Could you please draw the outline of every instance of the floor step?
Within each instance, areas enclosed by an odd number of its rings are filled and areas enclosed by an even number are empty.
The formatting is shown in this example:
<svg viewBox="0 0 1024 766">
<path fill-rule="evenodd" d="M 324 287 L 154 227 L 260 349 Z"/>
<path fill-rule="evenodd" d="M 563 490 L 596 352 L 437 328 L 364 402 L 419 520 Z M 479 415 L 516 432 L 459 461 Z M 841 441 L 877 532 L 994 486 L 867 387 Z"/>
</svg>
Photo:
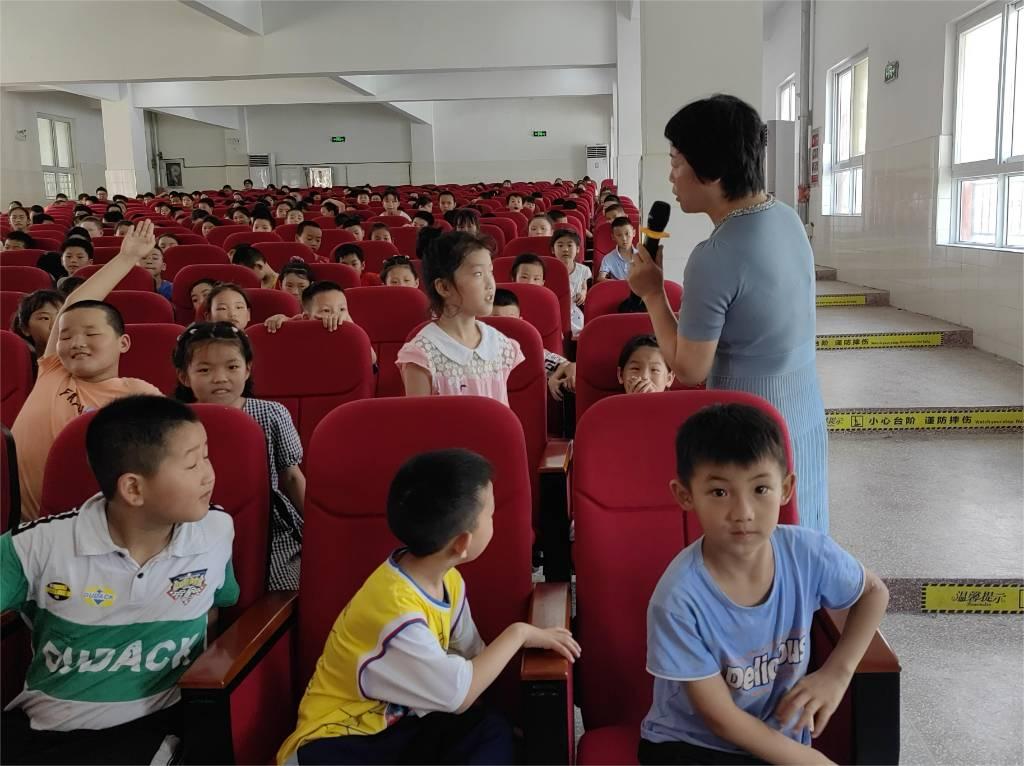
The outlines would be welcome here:
<svg viewBox="0 0 1024 766">
<path fill-rule="evenodd" d="M 821 280 L 816 282 L 817 307 L 846 306 L 882 306 L 889 305 L 889 292 L 833 280 Z"/>
<path fill-rule="evenodd" d="M 880 348 L 922 348 L 944 346 L 969 347 L 973 345 L 973 330 L 949 322 L 887 306 L 872 306 L 867 307 L 840 307 L 820 309 L 817 313 L 817 346 L 819 350 L 844 350 Z"/>
<path fill-rule="evenodd" d="M 837 271 L 835 268 L 827 266 L 816 266 L 816 280 L 837 280 Z"/>
</svg>

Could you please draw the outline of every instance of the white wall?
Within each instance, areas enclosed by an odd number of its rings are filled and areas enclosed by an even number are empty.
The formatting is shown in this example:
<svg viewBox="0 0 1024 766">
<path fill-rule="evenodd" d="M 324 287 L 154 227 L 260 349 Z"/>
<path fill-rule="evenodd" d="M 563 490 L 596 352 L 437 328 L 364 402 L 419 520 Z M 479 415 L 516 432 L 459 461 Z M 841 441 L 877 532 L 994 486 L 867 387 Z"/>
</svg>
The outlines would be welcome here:
<svg viewBox="0 0 1024 766">
<path fill-rule="evenodd" d="M 194 190 L 218 189 L 228 182 L 238 188 L 248 173 L 244 143 L 239 137 L 239 132 L 185 118 L 155 112 L 159 148 L 164 160 L 183 160 L 182 172 L 184 188 L 189 191 Z"/>
<path fill-rule="evenodd" d="M 105 157 L 101 115 L 98 101 L 60 92 L 13 92 L 3 89 L 0 94 L 0 195 L 5 203 L 15 198 L 26 204 L 45 204 L 38 141 L 37 114 L 68 118 L 72 121 L 73 154 L 77 172 L 75 192 L 92 191 L 97 187 L 105 184 Z M 16 136 L 18 130 L 27 130 L 26 141 L 18 140 Z"/>
<path fill-rule="evenodd" d="M 515 99 L 498 99 L 434 102 L 436 176 L 439 183 L 466 183 L 480 181 L 551 179 L 558 177 L 581 178 L 586 172 L 585 145 L 595 143 L 608 144 L 610 140 L 611 96 L 582 96 Z M 547 137 L 532 137 L 533 130 L 547 130 Z"/>
<path fill-rule="evenodd" d="M 777 119 L 777 90 L 779 85 L 790 76 L 794 74 L 799 94 L 800 83 L 801 31 L 800 27 L 801 5 L 800 0 L 786 0 L 783 2 L 765 6 L 764 29 L 762 100 L 758 107 L 763 121 Z"/>
<path fill-rule="evenodd" d="M 862 217 L 821 216 L 821 188 L 812 192 L 811 219 L 815 225 L 813 243 L 817 263 L 838 267 L 840 279 L 891 291 L 893 305 L 973 327 L 976 346 L 1019 362 L 1024 361 L 1024 297 L 1024 257 L 1019 253 L 937 245 L 936 222 L 940 196 L 949 192 L 940 186 L 939 167 L 947 25 L 977 7 L 976 1 L 839 0 L 816 3 L 813 63 L 813 126 L 825 128 L 826 70 L 846 58 L 867 49 L 870 63 Z M 887 85 L 881 74 L 887 61 L 900 60 L 899 79 Z M 765 60 L 779 60 L 785 53 L 765 50 Z M 782 44 L 771 38 L 770 47 Z"/>
</svg>

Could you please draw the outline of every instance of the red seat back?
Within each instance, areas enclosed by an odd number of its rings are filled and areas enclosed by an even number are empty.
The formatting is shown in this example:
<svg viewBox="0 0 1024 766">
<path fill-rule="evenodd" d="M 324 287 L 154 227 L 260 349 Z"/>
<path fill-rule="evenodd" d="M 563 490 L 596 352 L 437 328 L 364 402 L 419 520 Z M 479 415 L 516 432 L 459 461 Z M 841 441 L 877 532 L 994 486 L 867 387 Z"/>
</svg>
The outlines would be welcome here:
<svg viewBox="0 0 1024 766">
<path fill-rule="evenodd" d="M 0 329 L 7 329 L 11 327 L 22 297 L 26 294 L 25 292 L 9 290 L 0 290 Z"/>
<path fill-rule="evenodd" d="M 416 243 L 420 228 L 409 226 L 404 227 L 391 229 L 392 242 L 401 254 L 405 255 L 411 258 L 416 257 Z"/>
<path fill-rule="evenodd" d="M 471 601 L 474 620 L 484 640 L 491 641 L 510 623 L 525 619 L 531 588 L 530 550 L 532 541 L 529 471 L 521 425 L 512 410 L 491 399 L 473 397 L 402 397 L 355 402 L 336 409 L 323 420 L 309 449 L 302 570 L 298 604 L 297 689 L 305 688 L 337 615 L 370 574 L 399 544 L 387 528 L 386 499 L 389 487 L 399 467 L 415 454 L 446 448 L 465 448 L 484 456 L 494 466 L 494 541 L 477 560 L 460 567 Z M 506 675 L 518 674 L 518 663 L 510 662 Z M 499 694 L 510 688 L 499 684 Z"/>
<path fill-rule="evenodd" d="M 126 324 L 165 323 L 171 323 L 174 319 L 174 313 L 172 303 L 158 293 L 141 291 L 124 290 L 111 292 L 105 301 L 117 308 Z"/>
<path fill-rule="evenodd" d="M 497 216 L 481 217 L 481 225 L 486 225 L 497 228 L 502 232 L 502 241 L 506 243 L 519 236 L 518 226 L 515 221 Z"/>
<path fill-rule="evenodd" d="M 11 428 L 34 383 L 34 374 L 32 353 L 25 341 L 9 330 L 0 330 L 0 367 L 4 371 L 0 378 L 0 423 Z"/>
<path fill-rule="evenodd" d="M 341 244 L 355 241 L 355 237 L 352 233 L 342 229 L 333 228 L 331 229 L 322 229 L 322 234 L 321 245 L 317 252 L 322 257 L 333 260 L 333 252 Z"/>
<path fill-rule="evenodd" d="M 236 233 L 242 233 L 250 231 L 249 227 L 244 225 L 227 224 L 214 227 L 207 235 L 207 240 L 209 244 L 223 248 L 227 237 Z"/>
<path fill-rule="evenodd" d="M 35 266 L 13 265 L 2 264 L 0 268 L 0 290 L 26 293 L 41 289 L 53 289 L 53 281 L 49 273 Z"/>
<path fill-rule="evenodd" d="M 399 370 L 395 362 L 398 351 L 406 342 L 412 331 L 428 320 L 430 315 L 429 302 L 424 292 L 414 289 L 376 286 L 372 287 L 357 287 L 346 290 L 349 311 L 353 319 L 367 334 L 378 358 L 378 371 L 375 396 L 379 397 L 404 396 L 404 387 Z"/>
<path fill-rule="evenodd" d="M 327 331 L 318 320 L 286 322 L 276 333 L 270 335 L 262 325 L 250 326 L 247 331 L 254 350 L 253 380 L 255 393 L 260 397 L 277 401 L 289 410 L 304 446 L 308 446 L 315 427 L 330 410 L 346 402 L 372 397 L 374 389 L 369 339 L 364 331 L 352 323 L 344 323 L 334 332 Z"/>
<path fill-rule="evenodd" d="M 15 266 L 36 267 L 40 257 L 44 255 L 45 251 L 37 249 L 8 250 L 0 251 L 0 266 Z"/>
<path fill-rule="evenodd" d="M 359 273 L 346 264 L 338 263 L 318 263 L 310 265 L 316 281 L 331 281 L 340 285 L 344 290 L 359 287 L 361 283 Z"/>
<path fill-rule="evenodd" d="M 526 233 L 528 226 L 528 217 L 519 212 L 506 210 L 494 210 L 494 217 L 512 221 L 515 227 L 515 233 L 520 236 Z"/>
<path fill-rule="evenodd" d="M 484 219 L 480 225 L 480 235 L 485 238 L 489 237 L 494 240 L 493 251 L 492 255 L 496 257 L 502 254 L 506 245 L 507 237 L 500 227 L 488 222 L 493 221 L 498 219 Z"/>
<path fill-rule="evenodd" d="M 410 220 L 400 215 L 395 215 L 381 214 L 370 219 L 366 222 L 371 226 L 375 223 L 383 223 L 390 228 L 398 228 L 410 225 Z"/>
<path fill-rule="evenodd" d="M 133 266 L 126 276 L 119 281 L 112 290 L 118 291 L 123 290 L 131 290 L 155 292 L 155 284 L 152 275 L 140 266 Z M 87 279 L 102 267 L 100 264 L 93 264 L 82 267 L 74 275 Z"/>
<path fill-rule="evenodd" d="M 98 265 L 102 265 L 109 262 L 119 253 L 120 249 L 119 247 L 95 247 L 93 251 L 93 264 Z"/>
<path fill-rule="evenodd" d="M 257 422 L 241 410 L 212 404 L 192 404 L 207 432 L 210 459 L 216 473 L 212 503 L 222 506 L 234 519 L 233 568 L 240 590 L 239 603 L 223 612 L 226 621 L 232 620 L 263 595 L 265 589 L 270 501 L 266 436 Z M 52 446 L 46 463 L 40 507 L 40 517 L 63 512 L 79 506 L 98 491 L 98 485 L 88 465 L 85 444 L 86 430 L 95 413 L 89 412 L 71 421 L 58 435 Z"/>
<path fill-rule="evenodd" d="M 168 249 L 164 256 L 166 267 L 164 274 L 165 279 L 173 281 L 178 272 L 187 266 L 198 264 L 228 264 L 230 261 L 224 249 L 215 245 L 204 244 L 187 245 L 183 244 Z"/>
<path fill-rule="evenodd" d="M 275 232 L 255 231 L 246 231 L 233 233 L 227 236 L 223 244 L 223 248 L 226 253 L 240 244 L 253 244 L 265 242 L 281 242 L 280 238 Z"/>
<path fill-rule="evenodd" d="M 601 282 L 597 282 L 588 290 L 584 307 L 584 323 L 588 323 L 600 316 L 618 313 L 618 308 L 622 302 L 628 298 L 631 293 L 628 281 L 611 279 Z M 683 289 L 680 284 L 670 280 L 664 280 L 665 291 L 673 311 L 678 313 L 681 305 Z M 598 273 L 595 265 L 594 274 Z"/>
<path fill-rule="evenodd" d="M 270 316 L 281 314 L 291 318 L 301 313 L 301 306 L 294 296 L 289 293 L 276 289 L 250 288 L 245 290 L 251 302 L 251 325 L 261 324 Z"/>
<path fill-rule="evenodd" d="M 600 260 L 616 246 L 612 233 L 611 224 L 603 221 L 593 230 L 594 240 L 594 259 L 593 268 L 595 275 L 600 265 Z M 635 232 L 633 240 L 634 245 L 638 242 L 639 236 L 639 230 L 635 228 Z"/>
<path fill-rule="evenodd" d="M 293 242 L 295 241 L 298 224 L 281 224 L 275 227 L 274 232 L 280 238 L 282 242 Z"/>
<path fill-rule="evenodd" d="M 208 244 L 207 239 L 198 234 L 193 233 L 186 229 L 180 227 L 170 232 L 178 241 L 178 245 L 189 245 Z M 158 240 L 161 235 L 157 235 Z"/>
<path fill-rule="evenodd" d="M 281 242 L 274 242 L 266 241 L 256 245 L 257 250 L 263 255 L 270 268 L 279 272 L 291 259 L 296 258 L 310 264 L 315 261 L 315 254 L 307 246 L 295 241 Z"/>
<path fill-rule="evenodd" d="M 711 404 L 733 402 L 755 406 L 771 414 L 783 429 L 790 467 L 793 463 L 788 434 L 782 416 L 766 401 L 747 393 L 720 390 L 631 395 L 600 401 L 578 424 L 574 442 L 572 503 L 575 526 L 574 558 L 577 576 L 577 638 L 587 649 L 576 666 L 579 700 L 586 729 L 640 721 L 650 708 L 652 681 L 646 670 L 646 611 L 652 591 L 671 559 L 702 534 L 695 515 L 682 512 L 669 491 L 669 481 L 675 477 L 675 438 L 680 425 L 693 414 Z M 627 480 L 608 468 L 621 462 L 624 455 L 642 455 L 642 459 L 631 462 Z M 796 498 L 780 512 L 781 523 L 797 523 Z"/>
<path fill-rule="evenodd" d="M 374 273 L 379 273 L 382 267 L 384 260 L 399 254 L 399 251 L 393 243 L 382 241 L 367 241 L 357 242 L 363 252 L 365 260 L 364 265 L 365 270 Z"/>
<path fill-rule="evenodd" d="M 9 429 L 5 425 L 0 432 L 0 534 L 7 532 L 12 526 L 12 514 L 17 508 L 17 513 L 20 517 L 20 489 L 16 455 L 16 448 L 13 437 Z"/>
<path fill-rule="evenodd" d="M 514 258 L 519 255 L 525 253 L 531 253 L 540 256 L 551 256 L 551 250 L 549 244 L 551 238 L 545 237 L 517 237 L 507 243 L 502 254 L 503 257 Z"/>
<path fill-rule="evenodd" d="M 544 286 L 531 284 L 504 282 L 497 286 L 514 292 L 519 302 L 521 317 L 535 328 L 541 336 L 544 348 L 560 355 L 564 349 L 561 319 L 561 311 L 558 300 L 553 291 Z"/>
<path fill-rule="evenodd" d="M 186 266 L 178 271 L 173 281 L 172 300 L 176 322 L 185 325 L 195 321 L 196 311 L 192 304 L 190 292 L 195 283 L 202 279 L 212 279 L 222 282 L 232 282 L 243 288 L 256 288 L 260 286 L 260 280 L 251 269 L 240 265 L 224 263 L 205 263 Z"/>
<path fill-rule="evenodd" d="M 36 245 L 36 249 L 40 249 L 46 252 L 51 252 L 60 251 L 61 244 L 63 240 L 61 239 L 33 236 L 34 244 Z"/>
<path fill-rule="evenodd" d="M 121 245 L 123 242 L 123 238 L 110 235 L 102 235 L 104 236 L 94 237 L 90 240 L 95 250 L 96 247 L 114 247 L 120 249 Z"/>
<path fill-rule="evenodd" d="M 563 336 L 569 334 L 571 330 L 570 312 L 572 303 L 570 294 L 568 273 L 564 265 L 554 256 L 539 254 L 545 266 L 545 287 L 554 293 L 559 303 Z M 493 259 L 494 277 L 495 281 L 499 283 L 513 281 L 511 272 L 515 257 L 504 256 Z"/>
<path fill-rule="evenodd" d="M 119 358 L 119 376 L 143 379 L 157 387 L 164 395 L 172 396 L 177 384 L 177 374 L 171 360 L 178 336 L 183 332 L 184 327 L 169 319 L 162 323 L 127 324 L 126 331 L 131 340 L 130 349 Z M 160 296 L 156 296 L 169 306 L 168 302 Z"/>
</svg>

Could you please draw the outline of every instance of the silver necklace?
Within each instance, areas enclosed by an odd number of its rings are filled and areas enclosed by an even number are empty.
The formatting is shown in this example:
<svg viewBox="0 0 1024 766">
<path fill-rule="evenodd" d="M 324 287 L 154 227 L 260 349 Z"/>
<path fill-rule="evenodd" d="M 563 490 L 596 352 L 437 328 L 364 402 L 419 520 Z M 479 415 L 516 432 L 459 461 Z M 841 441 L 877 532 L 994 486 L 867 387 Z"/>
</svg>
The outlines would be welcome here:
<svg viewBox="0 0 1024 766">
<path fill-rule="evenodd" d="M 745 207 L 736 209 L 732 211 L 717 224 L 713 230 L 712 235 L 718 231 L 726 222 L 735 217 L 757 213 L 772 207 L 775 203 L 775 198 L 773 194 L 768 193 L 764 201 Z"/>
</svg>

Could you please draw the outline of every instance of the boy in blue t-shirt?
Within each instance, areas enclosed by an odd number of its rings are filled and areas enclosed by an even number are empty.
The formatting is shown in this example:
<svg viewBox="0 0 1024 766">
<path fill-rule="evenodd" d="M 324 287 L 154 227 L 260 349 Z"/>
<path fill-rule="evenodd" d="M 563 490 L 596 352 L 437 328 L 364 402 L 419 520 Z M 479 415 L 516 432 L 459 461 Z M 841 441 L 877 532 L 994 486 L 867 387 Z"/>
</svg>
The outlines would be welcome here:
<svg viewBox="0 0 1024 766">
<path fill-rule="evenodd" d="M 796 477 L 788 473 L 783 437 L 774 419 L 758 409 L 736 404 L 710 406 L 690 418 L 681 428 L 676 441 L 677 479 L 671 482 L 672 493 L 684 511 L 696 513 L 705 534 L 677 555 L 660 579 L 649 604 L 647 670 L 655 677 L 653 705 L 642 725 L 638 757 L 642 764 L 830 763 L 825 756 L 810 747 L 811 735 L 820 735 L 836 709 L 886 609 L 889 594 L 883 582 L 822 533 L 792 525 L 778 525 L 780 508 L 792 497 Z M 818 671 L 807 675 L 813 613 L 821 607 L 851 609 L 839 644 Z"/>
</svg>

